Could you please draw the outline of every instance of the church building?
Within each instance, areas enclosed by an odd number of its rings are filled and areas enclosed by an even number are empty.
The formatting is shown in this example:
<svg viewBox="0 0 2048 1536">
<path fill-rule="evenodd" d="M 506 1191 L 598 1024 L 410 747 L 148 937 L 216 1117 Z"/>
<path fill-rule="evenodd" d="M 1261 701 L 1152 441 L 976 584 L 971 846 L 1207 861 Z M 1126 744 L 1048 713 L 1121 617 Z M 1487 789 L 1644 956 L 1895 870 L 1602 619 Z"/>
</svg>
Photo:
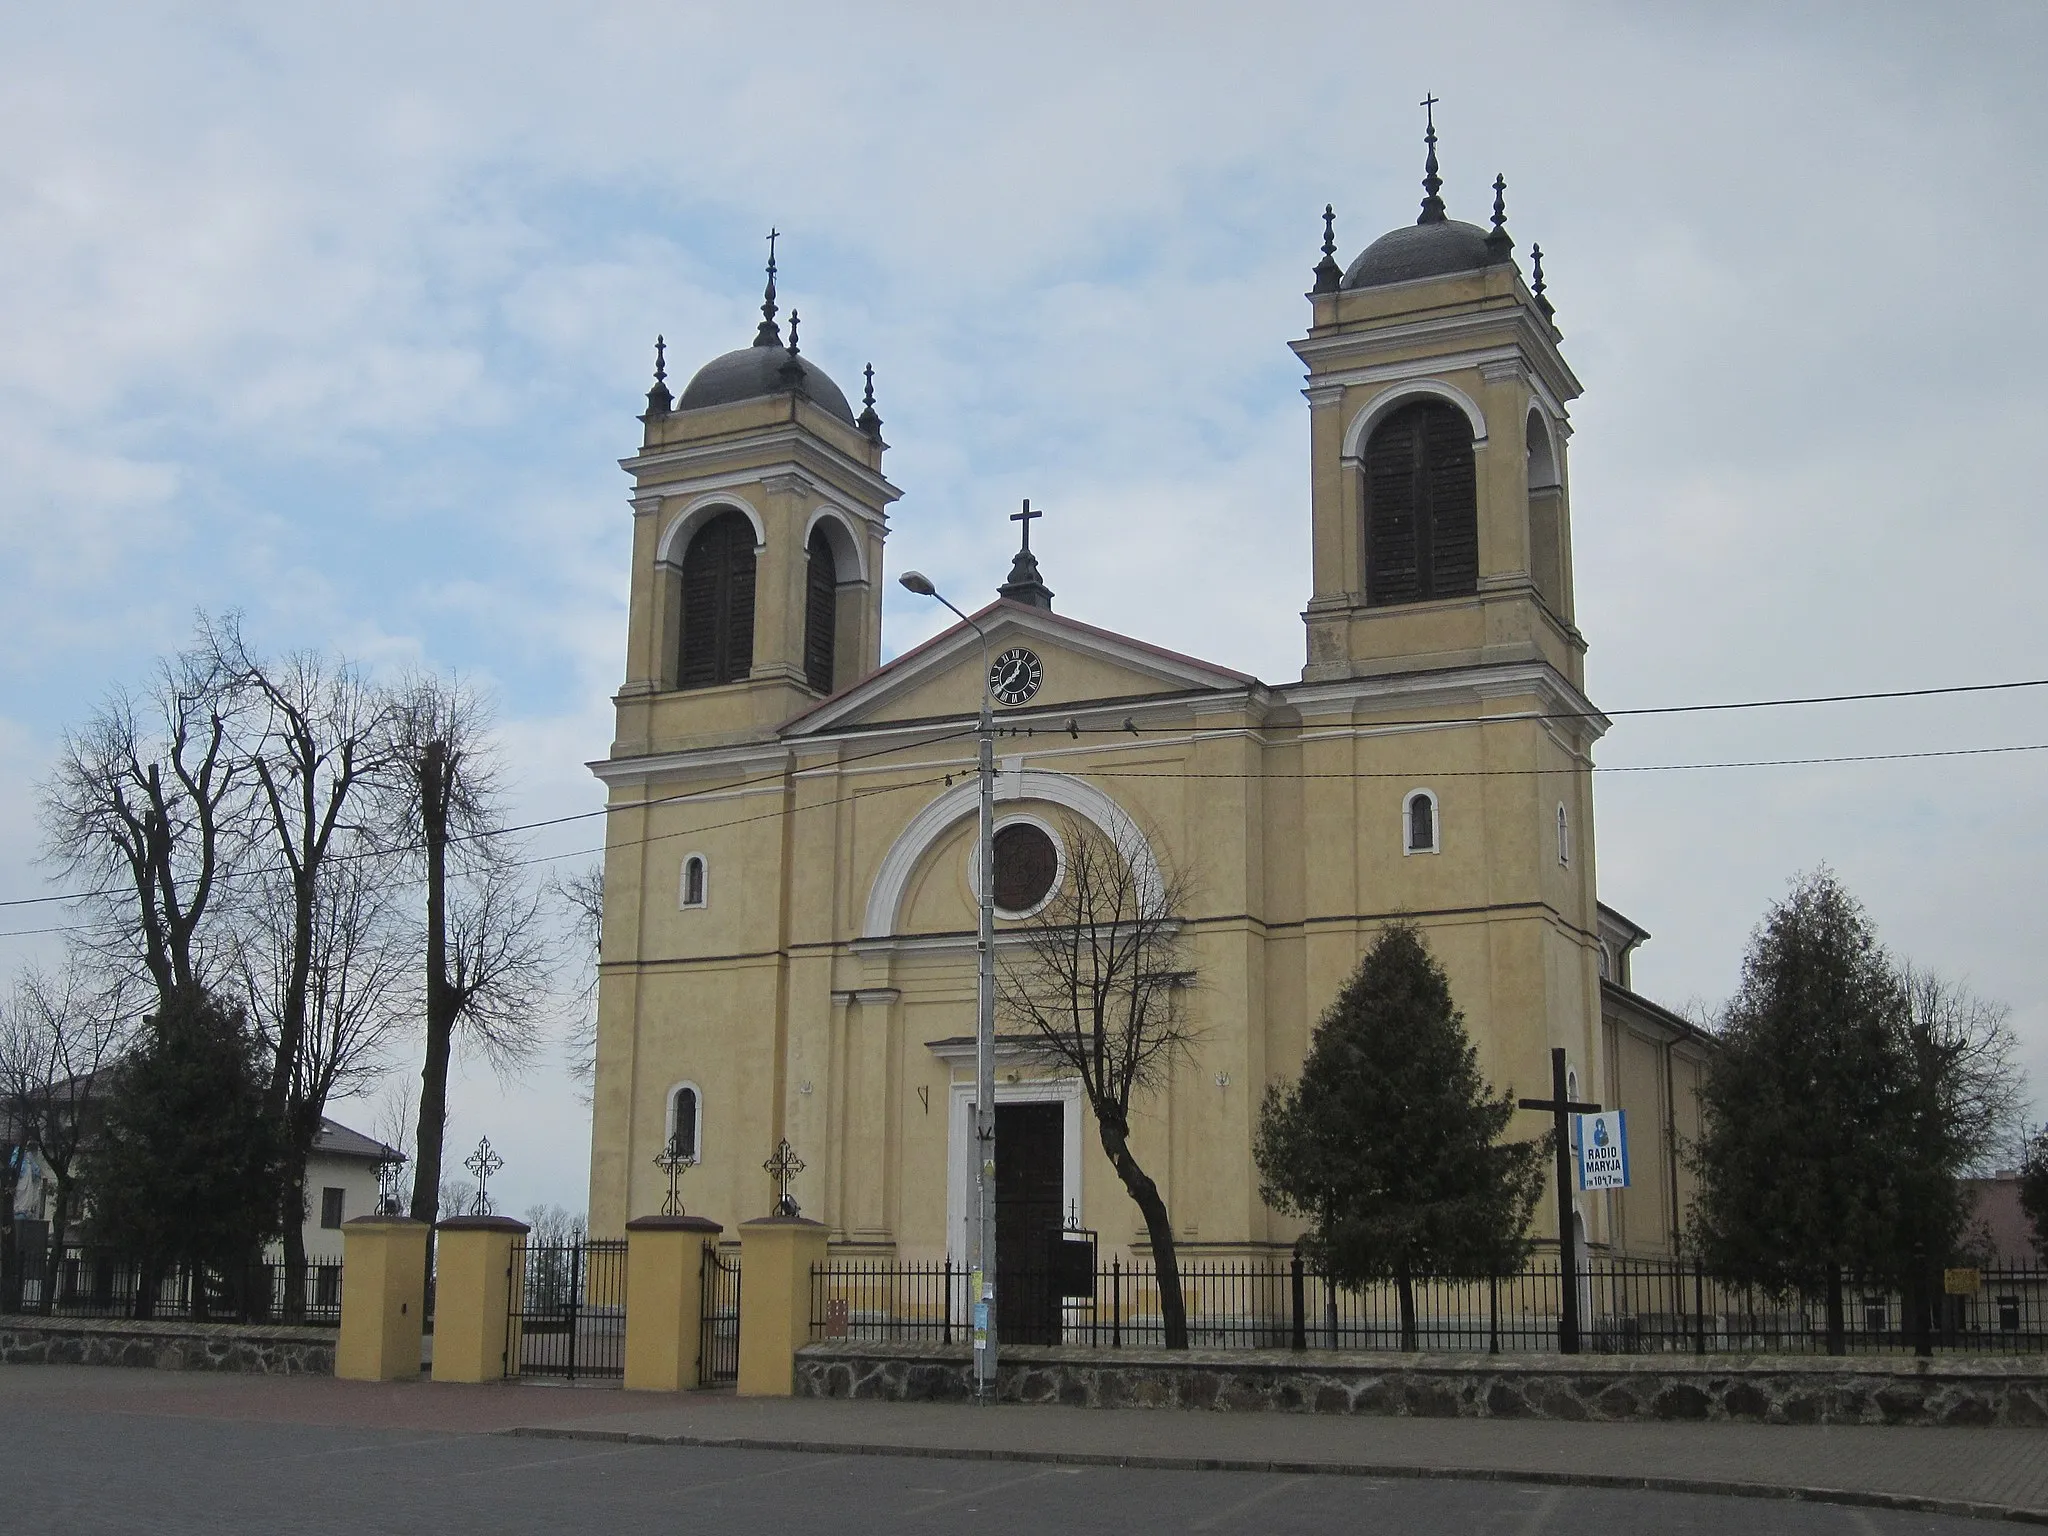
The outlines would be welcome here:
<svg viewBox="0 0 2048 1536">
<path fill-rule="evenodd" d="M 1579 1242 L 1629 1253 L 1670 1252 L 1690 1191 L 1677 1149 L 1694 1131 L 1703 1037 L 1629 988 L 1630 952 L 1647 934 L 1597 899 L 1592 753 L 1608 722 L 1587 697 L 1574 599 L 1567 411 L 1578 393 L 1535 250 L 1525 278 L 1496 179 L 1490 228 L 1448 217 L 1431 126 L 1421 214 L 1340 266 L 1330 212 L 1301 335 L 1314 558 L 1303 576 L 1304 661 L 1299 678 L 1269 682 L 1061 611 L 1032 550 L 1029 516 L 1010 576 L 974 615 L 884 665 L 881 626 L 893 501 L 871 376 L 859 411 L 779 324 L 774 259 L 753 343 L 709 361 L 672 397 L 660 358 L 631 475 L 634 532 L 626 664 L 611 755 L 591 766 L 610 792 L 589 1209 L 594 1237 L 661 1209 L 669 1181 L 655 1160 L 674 1142 L 686 1208 L 732 1227 L 776 1202 L 764 1163 L 785 1138 L 802 1165 L 789 1193 L 846 1253 L 929 1261 L 967 1256 L 976 1001 L 976 721 L 985 686 L 996 694 L 998 961 L 1063 878 L 1063 837 L 1084 824 L 1189 879 L 1180 932 L 1192 1048 L 1134 1109 L 1133 1150 L 1161 1188 L 1184 1260 L 1285 1254 L 1299 1229 L 1261 1202 L 1251 1148 L 1266 1085 L 1298 1073 L 1314 1025 L 1386 922 L 1413 919 L 1443 965 L 1493 1087 L 1547 1095 L 1553 1046 L 1568 1052 L 1573 1096 L 1628 1110 L 1633 1187 L 1578 1197 Z M 1100 1233 L 1102 1263 L 1145 1253 L 1145 1224 L 1101 1149 L 1080 1088 L 1021 1038 L 1003 1038 L 997 1062 L 998 1186 L 1027 1192 L 1000 1223 L 1079 1225 Z M 1549 1119 L 1523 1111 L 1510 1134 L 1539 1136 Z M 1544 1199 L 1536 1232 L 1556 1240 L 1556 1202 Z M 1031 1235 L 1001 1230 L 999 1252 Z"/>
</svg>

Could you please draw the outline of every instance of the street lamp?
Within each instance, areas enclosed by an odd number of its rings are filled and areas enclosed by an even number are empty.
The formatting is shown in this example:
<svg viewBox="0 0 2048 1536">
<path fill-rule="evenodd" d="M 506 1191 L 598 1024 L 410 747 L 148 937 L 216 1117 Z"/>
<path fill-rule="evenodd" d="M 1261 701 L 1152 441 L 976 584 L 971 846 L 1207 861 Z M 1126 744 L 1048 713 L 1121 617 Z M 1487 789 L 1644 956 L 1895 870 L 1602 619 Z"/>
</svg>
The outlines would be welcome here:
<svg viewBox="0 0 2048 1536">
<path fill-rule="evenodd" d="M 982 692 L 978 723 L 979 808 L 978 851 L 979 884 L 975 1133 L 980 1153 L 975 1186 L 977 1245 L 970 1264 L 974 1375 L 977 1400 L 987 1402 L 993 1398 L 998 1344 L 995 1309 L 996 1239 L 995 1198 L 994 1020 L 995 1016 L 993 852 L 994 734 L 987 633 L 982 626 L 946 599 L 923 573 L 908 570 L 898 580 L 910 592 L 937 600 L 977 632 L 982 644 Z"/>
</svg>

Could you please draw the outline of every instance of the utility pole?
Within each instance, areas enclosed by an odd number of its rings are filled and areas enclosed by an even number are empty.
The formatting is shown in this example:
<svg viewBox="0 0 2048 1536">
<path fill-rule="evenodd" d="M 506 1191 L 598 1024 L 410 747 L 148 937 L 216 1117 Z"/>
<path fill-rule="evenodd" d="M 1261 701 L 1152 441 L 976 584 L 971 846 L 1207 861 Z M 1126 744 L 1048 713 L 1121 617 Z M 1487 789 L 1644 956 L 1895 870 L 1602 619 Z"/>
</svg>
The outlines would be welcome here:
<svg viewBox="0 0 2048 1536">
<path fill-rule="evenodd" d="M 944 597 L 924 574 L 909 570 L 898 579 L 907 590 L 936 599 L 977 632 L 982 644 L 982 689 L 977 731 L 979 779 L 976 1082 L 974 1125 L 977 1162 L 974 1196 L 975 1250 L 969 1259 L 974 1379 L 977 1402 L 993 1401 L 997 1370 L 995 1156 L 995 1059 L 994 886 L 993 858 L 994 804 L 993 703 L 986 630 Z"/>
<path fill-rule="evenodd" d="M 1551 1099 L 1518 1099 L 1519 1108 L 1551 1112 L 1553 1117 L 1558 1208 L 1558 1238 L 1560 1255 L 1561 1307 L 1559 1348 L 1563 1355 L 1580 1353 L 1580 1319 L 1572 1192 L 1573 1179 L 1568 1117 L 1570 1113 L 1600 1113 L 1600 1104 L 1569 1100 L 1566 1052 L 1562 1047 L 1551 1050 L 1553 1093 Z"/>
</svg>

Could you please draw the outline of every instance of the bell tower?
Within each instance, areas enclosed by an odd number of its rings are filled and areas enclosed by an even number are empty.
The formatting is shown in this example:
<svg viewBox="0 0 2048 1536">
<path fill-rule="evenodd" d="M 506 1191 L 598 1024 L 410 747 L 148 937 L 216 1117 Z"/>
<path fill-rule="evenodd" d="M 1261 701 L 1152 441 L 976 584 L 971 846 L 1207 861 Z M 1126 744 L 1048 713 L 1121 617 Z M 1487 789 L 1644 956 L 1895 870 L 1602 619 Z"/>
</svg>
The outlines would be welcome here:
<svg viewBox="0 0 2048 1536">
<path fill-rule="evenodd" d="M 1521 661 L 1547 661 L 1575 687 L 1582 686 L 1584 642 L 1575 626 L 1564 442 L 1569 430 L 1566 410 L 1581 389 L 1558 349 L 1561 337 L 1544 291 L 1540 247 L 1532 249 L 1532 283 L 1525 283 L 1506 228 L 1505 179 L 1496 177 L 1490 230 L 1451 219 L 1444 201 L 1431 114 L 1420 217 L 1376 239 L 1343 270 L 1337 265 L 1333 210 L 1326 209 L 1323 259 L 1315 270 L 1310 333 L 1292 346 L 1308 370 L 1312 449 L 1313 592 L 1306 610 L 1308 682 Z"/>
<path fill-rule="evenodd" d="M 617 757 L 768 737 L 785 721 L 879 666 L 882 568 L 888 506 L 902 494 L 882 475 L 883 442 L 869 366 L 863 408 L 857 416 L 839 387 L 798 349 L 799 314 L 791 311 L 786 341 L 779 323 L 772 233 L 767 284 L 754 340 L 700 367 L 677 397 L 666 383 L 665 343 L 657 337 L 654 384 L 648 392 L 641 451 L 620 463 L 632 478 L 635 527 L 626 677 L 618 696 Z"/>
</svg>

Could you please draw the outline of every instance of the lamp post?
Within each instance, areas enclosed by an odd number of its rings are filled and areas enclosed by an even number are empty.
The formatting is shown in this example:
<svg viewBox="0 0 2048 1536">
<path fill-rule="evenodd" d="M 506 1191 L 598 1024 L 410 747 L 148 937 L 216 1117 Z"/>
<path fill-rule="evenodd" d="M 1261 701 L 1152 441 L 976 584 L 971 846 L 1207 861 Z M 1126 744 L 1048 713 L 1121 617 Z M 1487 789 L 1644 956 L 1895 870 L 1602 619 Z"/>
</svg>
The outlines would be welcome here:
<svg viewBox="0 0 2048 1536">
<path fill-rule="evenodd" d="M 996 1241 L 995 1190 L 994 1022 L 995 1018 L 993 846 L 994 759 L 993 754 L 993 713 L 986 630 L 940 594 L 932 582 L 920 572 L 908 571 L 899 578 L 902 587 L 940 602 L 978 633 L 982 649 L 982 690 L 978 724 L 979 805 L 978 856 L 979 882 L 975 1134 L 979 1154 L 975 1185 L 976 1248 L 970 1263 L 974 1376 L 977 1401 L 990 1402 L 994 1393 L 998 1342 L 995 1309 Z"/>
</svg>

